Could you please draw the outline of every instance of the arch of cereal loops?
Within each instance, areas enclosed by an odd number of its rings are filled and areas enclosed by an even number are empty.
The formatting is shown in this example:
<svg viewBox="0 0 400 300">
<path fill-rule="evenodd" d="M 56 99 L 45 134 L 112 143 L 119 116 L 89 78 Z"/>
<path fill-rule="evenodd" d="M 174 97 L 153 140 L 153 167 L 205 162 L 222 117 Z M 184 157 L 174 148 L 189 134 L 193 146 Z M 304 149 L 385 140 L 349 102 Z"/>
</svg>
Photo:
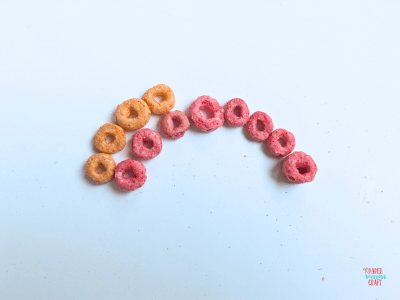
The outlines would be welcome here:
<svg viewBox="0 0 400 300">
<path fill-rule="evenodd" d="M 132 191 L 143 186 L 147 178 L 145 166 L 140 161 L 130 159 L 122 161 L 116 166 L 112 157 L 109 153 L 114 153 L 123 149 L 125 145 L 123 130 L 134 130 L 139 129 L 132 138 L 132 150 L 136 157 L 143 159 L 150 159 L 155 157 L 162 151 L 162 140 L 160 134 L 153 130 L 146 128 L 142 129 L 150 119 L 150 111 L 159 115 L 163 115 L 160 123 L 162 132 L 169 138 L 176 139 L 183 137 L 190 126 L 189 119 L 202 131 L 207 132 L 214 131 L 223 125 L 225 120 L 231 126 L 245 126 L 252 139 L 265 143 L 272 155 L 276 157 L 286 157 L 283 162 L 281 172 L 290 183 L 304 183 L 313 181 L 317 171 L 317 166 L 312 157 L 300 151 L 291 153 L 295 147 L 295 138 L 292 133 L 284 129 L 273 130 L 274 125 L 271 118 L 265 112 L 257 111 L 251 115 L 247 105 L 242 99 L 238 98 L 231 99 L 224 107 L 220 106 L 217 100 L 208 96 L 200 96 L 192 103 L 189 109 L 189 118 L 179 110 L 171 111 L 175 104 L 175 97 L 171 88 L 165 84 L 160 84 L 148 90 L 142 99 L 132 98 L 119 105 L 117 111 L 117 121 L 119 125 L 109 124 L 103 125 L 95 136 L 95 145 L 99 151 L 104 153 L 96 154 L 89 158 L 86 164 L 86 172 L 95 182 L 100 184 L 108 182 L 113 178 L 121 189 Z M 133 172 L 133 176 L 128 179 L 124 176 L 127 171 Z M 159 103 L 153 97 L 161 97 L 165 99 Z M 207 111 L 207 116 L 203 115 L 203 111 Z M 105 126 L 112 128 L 105 131 Z M 118 147 L 113 145 L 118 142 Z"/>
</svg>

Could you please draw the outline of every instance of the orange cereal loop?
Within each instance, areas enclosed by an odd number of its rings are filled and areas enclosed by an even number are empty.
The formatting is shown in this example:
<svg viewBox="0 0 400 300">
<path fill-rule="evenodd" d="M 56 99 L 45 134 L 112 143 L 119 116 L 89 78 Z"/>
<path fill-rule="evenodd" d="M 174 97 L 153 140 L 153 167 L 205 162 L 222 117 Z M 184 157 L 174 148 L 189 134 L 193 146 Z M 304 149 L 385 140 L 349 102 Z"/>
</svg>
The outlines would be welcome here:
<svg viewBox="0 0 400 300">
<path fill-rule="evenodd" d="M 113 157 L 109 154 L 99 153 L 92 156 L 87 160 L 86 165 L 86 171 L 87 175 L 93 179 L 96 183 L 101 184 L 105 183 L 109 181 L 113 178 L 114 174 L 114 170 L 116 166 Z"/>
<path fill-rule="evenodd" d="M 136 98 L 133 98 L 125 101 L 117 107 L 116 112 L 116 116 L 118 124 L 123 128 L 127 130 L 134 130 L 139 129 L 145 126 L 149 122 L 151 113 L 150 109 L 144 101 Z"/>
<path fill-rule="evenodd" d="M 100 152 L 107 153 L 115 153 L 123 149 L 126 144 L 126 139 L 124 130 L 120 127 L 114 124 L 107 123 L 101 126 L 97 132 L 94 137 L 94 142 L 96 147 Z"/>
<path fill-rule="evenodd" d="M 143 98 L 143 99 L 147 104 L 152 112 L 158 115 L 161 115 L 169 111 L 174 107 L 175 103 L 175 98 L 174 94 L 172 90 L 168 85 L 160 84 L 148 89 Z M 158 96 L 161 96 L 165 99 L 159 103 L 154 98 Z"/>
</svg>

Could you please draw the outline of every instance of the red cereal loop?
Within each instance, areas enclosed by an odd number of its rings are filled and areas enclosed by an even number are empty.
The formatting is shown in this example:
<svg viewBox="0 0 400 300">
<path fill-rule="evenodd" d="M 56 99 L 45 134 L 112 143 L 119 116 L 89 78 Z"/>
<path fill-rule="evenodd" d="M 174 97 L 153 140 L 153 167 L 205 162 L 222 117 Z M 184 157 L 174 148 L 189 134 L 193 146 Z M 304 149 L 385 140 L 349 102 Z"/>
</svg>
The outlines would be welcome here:
<svg viewBox="0 0 400 300">
<path fill-rule="evenodd" d="M 225 107 L 224 112 L 225 119 L 230 126 L 242 126 L 246 124 L 249 118 L 249 114 L 250 114 L 247 104 L 242 99 L 238 98 L 234 98 L 229 101 L 228 102 Z"/>
<path fill-rule="evenodd" d="M 267 146 L 269 150 L 274 156 L 278 157 L 282 157 L 287 155 L 291 153 L 295 147 L 295 139 L 294 135 L 290 132 L 284 129 L 275 129 L 270 135 L 267 140 Z"/>
<path fill-rule="evenodd" d="M 146 170 L 145 166 L 141 162 L 134 160 L 124 160 L 117 165 L 115 169 L 115 173 L 114 178 L 117 185 L 122 189 L 128 191 L 133 191 L 143 186 L 147 179 Z M 132 171 L 134 176 L 130 178 L 125 178 L 125 174 L 128 170 Z"/>
<path fill-rule="evenodd" d="M 183 136 L 186 132 L 190 126 L 190 124 L 189 120 L 185 114 L 182 112 L 177 110 L 175 111 L 170 111 L 163 115 L 160 124 L 161 129 L 166 136 L 172 139 L 177 139 L 183 137 Z M 178 125 L 175 127 L 174 123 L 175 121 Z"/>
<path fill-rule="evenodd" d="M 209 96 L 200 96 L 192 103 L 189 109 L 189 116 L 191 120 L 192 120 L 196 127 L 203 131 L 208 132 L 215 130 L 222 126 L 224 122 L 224 109 L 219 104 L 216 99 L 212 98 Z M 204 117 L 200 111 L 204 109 L 209 110 L 210 114 L 210 118 Z"/>
<path fill-rule="evenodd" d="M 150 159 L 155 157 L 161 152 L 162 148 L 162 140 L 160 134 L 150 129 L 146 128 L 138 131 L 133 135 L 132 142 L 132 150 L 135 155 L 139 158 L 146 159 Z M 149 146 L 149 148 L 146 147 L 145 144 Z"/>
<path fill-rule="evenodd" d="M 317 166 L 312 157 L 308 155 L 303 152 L 295 152 L 285 158 L 283 162 L 282 168 L 282 172 L 285 177 L 291 182 L 296 183 L 300 183 L 311 182 L 315 177 L 317 170 Z"/>
<path fill-rule="evenodd" d="M 257 111 L 251 115 L 247 123 L 247 130 L 249 134 L 254 140 L 259 141 L 266 141 L 273 129 L 273 124 L 272 120 L 266 113 L 259 111 Z"/>
</svg>

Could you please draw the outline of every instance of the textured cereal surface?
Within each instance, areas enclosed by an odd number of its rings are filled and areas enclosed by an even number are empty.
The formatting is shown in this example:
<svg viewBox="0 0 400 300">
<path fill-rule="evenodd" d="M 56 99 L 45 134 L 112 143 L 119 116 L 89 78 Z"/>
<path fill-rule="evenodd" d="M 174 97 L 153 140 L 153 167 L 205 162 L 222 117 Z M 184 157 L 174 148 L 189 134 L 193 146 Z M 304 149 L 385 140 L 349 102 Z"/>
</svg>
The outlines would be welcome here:
<svg viewBox="0 0 400 300">
<path fill-rule="evenodd" d="M 116 118 L 119 125 L 123 128 L 127 130 L 136 130 L 141 128 L 145 126 L 150 120 L 151 112 L 147 104 L 141 99 L 136 98 L 132 98 L 125 101 L 121 104 L 117 106 L 116 113 Z M 137 112 L 137 117 L 133 118 L 130 117 L 132 109 Z"/>
<path fill-rule="evenodd" d="M 143 99 L 147 104 L 152 112 L 158 115 L 161 115 L 169 111 L 174 107 L 175 103 L 175 98 L 174 94 L 172 90 L 168 85 L 163 84 L 159 84 L 146 91 L 145 96 L 144 94 Z M 159 103 L 153 98 L 157 96 L 163 96 L 164 100 Z"/>
<path fill-rule="evenodd" d="M 246 124 L 249 118 L 250 112 L 248 107 L 245 101 L 239 98 L 235 98 L 228 101 L 228 102 L 225 107 L 224 110 L 225 121 L 231 126 L 242 126 Z M 239 116 L 235 115 L 233 111 L 237 108 L 238 108 Z"/>
<path fill-rule="evenodd" d="M 99 153 L 90 157 L 87 161 L 85 166 L 87 175 L 93 179 L 96 183 L 101 184 L 105 183 L 111 180 L 114 176 L 115 162 L 113 158 L 110 154 Z M 96 172 L 101 165 L 105 170 L 105 172 L 101 173 Z"/>
<path fill-rule="evenodd" d="M 205 132 L 209 132 L 217 129 L 223 125 L 224 121 L 224 111 L 223 107 L 219 105 L 218 101 L 215 99 L 205 95 L 206 96 L 201 96 L 196 99 L 191 105 L 189 109 L 189 118 L 192 120 L 196 127 Z M 201 110 L 207 108 L 211 112 L 212 116 L 208 119 L 202 115 Z"/>
<path fill-rule="evenodd" d="M 158 156 L 162 149 L 162 140 L 160 134 L 153 130 L 148 128 L 144 128 L 135 133 L 132 138 L 132 150 L 135 156 L 139 158 L 146 159 L 150 159 Z M 151 148 L 147 148 L 144 146 L 144 142 L 147 142 L 150 141 L 154 144 Z"/>
<path fill-rule="evenodd" d="M 317 166 L 312 157 L 308 155 L 303 152 L 294 152 L 285 158 L 282 165 L 282 173 L 290 182 L 297 183 L 304 183 L 313 181 L 316 175 L 317 170 Z M 306 171 L 303 175 L 299 171 L 299 169 L 302 169 Z"/>
<path fill-rule="evenodd" d="M 172 139 L 177 139 L 183 137 L 186 132 L 190 126 L 190 124 L 189 120 L 186 115 L 182 112 L 178 110 L 174 111 L 170 111 L 163 115 L 160 124 L 161 129 L 166 136 Z M 176 127 L 174 127 L 174 120 L 175 120 L 180 124 Z"/>
<path fill-rule="evenodd" d="M 247 123 L 247 130 L 249 134 L 254 140 L 259 141 L 266 141 L 273 129 L 273 125 L 274 127 L 272 120 L 266 113 L 259 111 L 257 111 L 251 115 Z M 259 131 L 257 128 L 257 122 L 259 121 L 261 122 L 263 126 L 263 130 Z"/>
<path fill-rule="evenodd" d="M 108 123 L 101 126 L 97 132 L 94 137 L 94 143 L 96 147 L 100 152 L 107 153 L 115 153 L 121 150 L 125 147 L 126 143 L 126 138 L 124 130 L 119 126 L 112 124 Z M 112 137 L 115 139 L 111 142 L 107 142 L 107 137 Z"/>
<path fill-rule="evenodd" d="M 275 129 L 270 135 L 267 140 L 267 146 L 269 150 L 274 156 L 279 157 L 283 157 L 289 154 L 294 150 L 295 146 L 295 138 L 293 134 L 291 132 L 284 129 Z M 282 139 L 284 144 L 282 146 L 278 139 Z"/>
<path fill-rule="evenodd" d="M 128 191 L 133 191 L 143 186 L 147 180 L 146 169 L 144 165 L 140 162 L 135 160 L 125 160 L 120 162 L 115 169 L 115 174 L 114 176 L 116 184 L 122 189 Z M 136 177 L 130 178 L 125 178 L 124 176 L 126 171 L 131 170 Z"/>
</svg>

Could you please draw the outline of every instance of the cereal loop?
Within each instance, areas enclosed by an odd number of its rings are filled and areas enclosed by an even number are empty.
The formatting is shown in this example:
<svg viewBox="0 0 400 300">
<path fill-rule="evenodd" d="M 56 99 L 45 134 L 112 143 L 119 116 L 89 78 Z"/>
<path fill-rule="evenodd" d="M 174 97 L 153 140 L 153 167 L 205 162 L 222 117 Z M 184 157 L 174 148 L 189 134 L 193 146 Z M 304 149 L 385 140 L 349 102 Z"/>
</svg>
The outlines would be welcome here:
<svg viewBox="0 0 400 300">
<path fill-rule="evenodd" d="M 200 96 L 192 103 L 189 109 L 189 116 L 191 120 L 192 120 L 196 127 L 203 131 L 208 132 L 215 130 L 222 126 L 224 122 L 224 109 L 219 104 L 217 100 L 208 96 Z M 203 109 L 207 109 L 210 114 L 209 118 L 205 117 L 201 112 Z"/>
<path fill-rule="evenodd" d="M 133 98 L 125 101 L 117 107 L 116 112 L 116 116 L 118 124 L 123 128 L 127 130 L 134 130 L 139 129 L 145 126 L 149 122 L 151 113 L 149 108 L 143 100 L 135 98 Z"/>
<path fill-rule="evenodd" d="M 134 160 L 125 160 L 120 162 L 115 169 L 115 176 L 114 176 L 116 184 L 122 189 L 128 191 L 133 191 L 143 186 L 147 179 L 146 170 L 145 166 L 141 162 Z M 133 177 L 125 178 L 125 173 L 130 170 L 133 174 Z"/>
<path fill-rule="evenodd" d="M 247 104 L 242 99 L 238 98 L 234 98 L 227 103 L 225 107 L 224 112 L 225 119 L 230 126 L 242 126 L 246 124 L 249 118 L 249 114 L 250 114 Z"/>
<path fill-rule="evenodd" d="M 285 177 L 291 182 L 296 183 L 300 183 L 311 182 L 315 177 L 317 170 L 317 166 L 312 157 L 308 155 L 303 152 L 295 152 L 285 158 L 282 167 L 282 172 Z"/>
<path fill-rule="evenodd" d="M 269 150 L 274 156 L 278 157 L 282 157 L 287 155 L 291 153 L 295 147 L 295 139 L 294 135 L 290 132 L 284 129 L 275 129 L 270 135 L 267 140 L 267 146 Z"/>
<path fill-rule="evenodd" d="M 169 111 L 174 107 L 175 103 L 175 98 L 174 94 L 172 90 L 168 85 L 160 84 L 153 87 L 146 91 L 145 96 L 144 94 L 143 99 L 147 104 L 152 112 L 158 115 L 161 115 Z M 165 98 L 160 103 L 155 100 L 156 96 L 161 96 Z"/>
<path fill-rule="evenodd" d="M 93 179 L 96 183 L 101 184 L 105 183 L 111 180 L 114 175 L 115 163 L 114 158 L 109 154 L 99 153 L 92 156 L 87 160 L 86 165 L 86 171 L 87 175 Z"/>
<path fill-rule="evenodd" d="M 273 129 L 273 124 L 272 119 L 265 113 L 260 111 L 256 111 L 258 112 L 253 113 L 249 119 L 247 123 L 247 130 L 249 134 L 254 140 L 259 141 L 266 141 Z"/>
<path fill-rule="evenodd" d="M 123 149 L 126 144 L 126 139 L 124 130 L 120 127 L 114 124 L 108 124 L 110 123 L 102 125 L 97 132 L 94 137 L 94 142 L 96 147 L 100 152 L 107 153 L 115 153 Z M 107 142 L 107 137 L 111 141 Z"/>
<path fill-rule="evenodd" d="M 166 136 L 172 139 L 177 139 L 183 137 L 190 125 L 189 119 L 187 117 L 183 112 L 177 110 L 175 111 L 170 111 L 163 115 L 160 124 L 161 129 Z M 174 121 L 177 125 L 176 127 L 174 123 Z"/>
<path fill-rule="evenodd" d="M 135 156 L 139 158 L 146 159 L 150 159 L 155 157 L 161 152 L 162 148 L 162 140 L 160 134 L 150 129 L 146 128 L 140 130 L 133 135 L 132 140 L 132 150 Z M 145 147 L 146 144 L 149 148 Z"/>
</svg>

